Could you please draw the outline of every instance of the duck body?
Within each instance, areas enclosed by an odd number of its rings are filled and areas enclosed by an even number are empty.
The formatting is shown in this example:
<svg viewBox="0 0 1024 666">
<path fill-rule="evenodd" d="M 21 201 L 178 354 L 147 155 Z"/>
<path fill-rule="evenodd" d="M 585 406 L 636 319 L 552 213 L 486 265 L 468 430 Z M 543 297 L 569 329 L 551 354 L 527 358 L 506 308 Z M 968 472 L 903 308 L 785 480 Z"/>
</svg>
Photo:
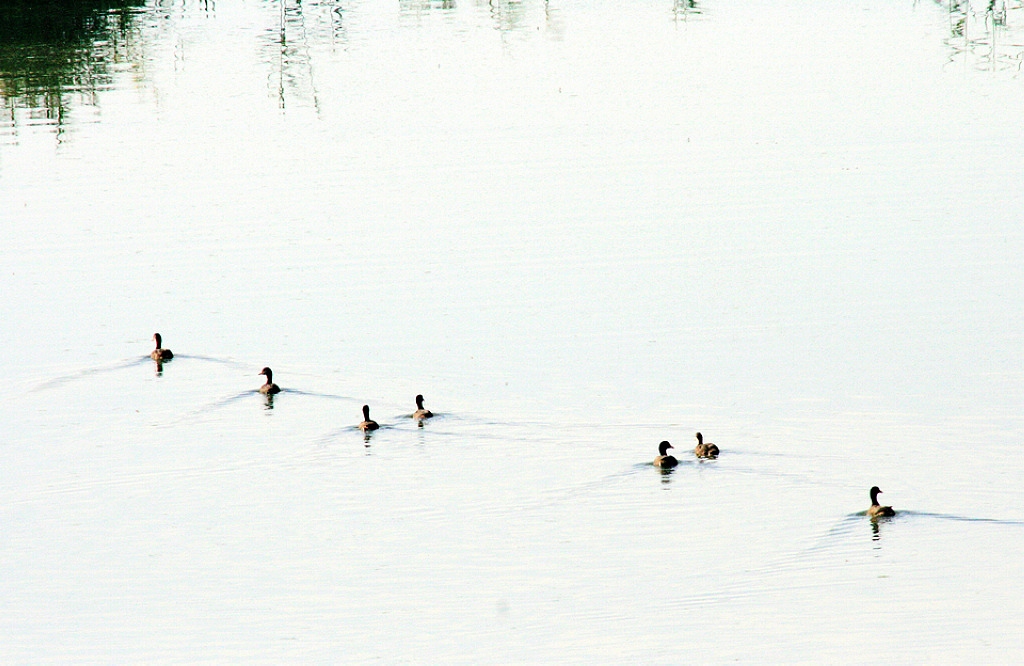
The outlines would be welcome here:
<svg viewBox="0 0 1024 666">
<path fill-rule="evenodd" d="M 173 353 L 171 350 L 162 348 L 162 336 L 158 333 L 153 334 L 153 340 L 155 340 L 155 349 L 151 352 L 150 357 L 154 360 L 161 361 L 168 360 L 173 358 Z"/>
<path fill-rule="evenodd" d="M 376 430 L 379 428 L 379 424 L 369 418 L 369 406 L 365 404 L 362 408 L 363 417 L 363 421 L 358 424 L 358 428 L 366 432 Z"/>
<path fill-rule="evenodd" d="M 712 443 L 704 443 L 702 434 L 699 431 L 696 436 L 698 443 L 694 450 L 696 456 L 703 458 L 715 458 L 719 455 L 720 451 L 718 446 Z"/>
<path fill-rule="evenodd" d="M 260 387 L 259 392 L 263 394 L 272 395 L 279 393 L 281 389 L 272 381 L 273 375 L 272 370 L 268 367 L 266 367 L 258 374 L 266 377 L 266 383 Z"/>
<path fill-rule="evenodd" d="M 674 447 L 667 441 L 662 441 L 659 446 L 659 456 L 654 459 L 653 465 L 664 469 L 674 467 L 678 465 L 678 460 L 673 456 L 668 454 L 667 450 Z"/>
<path fill-rule="evenodd" d="M 423 407 L 423 401 L 424 399 L 422 395 L 417 395 L 415 399 L 417 410 L 412 414 L 412 418 L 420 420 L 433 417 L 433 413 Z"/>
<path fill-rule="evenodd" d="M 877 486 L 871 488 L 870 493 L 871 501 L 871 505 L 868 510 L 867 515 L 873 518 L 880 517 L 888 517 L 895 516 L 896 513 L 891 506 L 880 506 L 877 499 L 878 494 L 882 492 Z"/>
</svg>

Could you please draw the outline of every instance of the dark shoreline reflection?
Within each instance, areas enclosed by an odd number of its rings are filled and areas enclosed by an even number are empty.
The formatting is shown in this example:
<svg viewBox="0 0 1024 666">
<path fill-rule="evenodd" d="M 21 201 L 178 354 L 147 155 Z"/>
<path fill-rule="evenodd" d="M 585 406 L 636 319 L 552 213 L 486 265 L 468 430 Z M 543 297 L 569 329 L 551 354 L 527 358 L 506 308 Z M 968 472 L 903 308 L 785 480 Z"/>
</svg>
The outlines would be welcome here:
<svg viewBox="0 0 1024 666">
<path fill-rule="evenodd" d="M 673 0 L 673 18 L 677 23 L 684 22 L 694 16 L 698 16 L 702 13 L 701 9 L 696 0 Z"/>
<path fill-rule="evenodd" d="M 431 11 L 440 11 L 445 12 L 457 9 L 456 0 L 399 0 L 400 13 L 404 16 L 418 16 Z"/>
<path fill-rule="evenodd" d="M 979 3 L 968 0 L 935 0 L 937 5 L 948 12 L 949 22 L 949 37 L 944 41 L 950 49 L 948 64 L 961 63 L 982 71 L 1002 71 L 1007 70 L 1020 71 L 1024 62 L 1024 6 L 1018 3 L 1010 4 L 1005 0 L 983 0 Z"/>
<path fill-rule="evenodd" d="M 134 30 L 135 17 L 144 0 L 6 0 L 0 4 L 0 103 L 5 123 L 15 130 L 20 124 L 45 123 L 53 125 L 59 137 L 63 131 L 69 109 L 78 106 L 98 106 L 97 93 L 112 82 L 114 65 L 136 61 Z"/>
<path fill-rule="evenodd" d="M 176 32 L 181 22 L 197 18 L 216 20 L 216 4 L 210 0 L 174 3 L 163 0 L 0 0 L 0 142 L 17 142 L 19 132 L 36 125 L 56 135 L 59 142 L 70 126 L 99 119 L 100 93 L 121 81 L 127 71 L 144 78 L 147 53 L 160 51 L 162 43 L 181 38 Z M 352 0 L 262 0 L 250 10 L 258 16 L 257 47 L 267 67 L 268 91 L 283 113 L 294 108 L 311 110 L 321 117 L 321 88 L 332 84 L 317 78 L 317 58 L 325 52 L 348 51 L 353 33 L 359 33 L 362 6 Z M 1024 66 L 1024 5 L 1006 0 L 932 0 L 931 7 L 948 16 L 946 67 L 961 66 L 975 70 L 1019 72 Z M 559 0 L 400 0 L 393 7 L 404 25 L 419 25 L 429 13 L 448 21 L 467 10 L 483 17 L 480 27 L 490 25 L 501 37 L 527 39 L 535 35 L 561 40 L 569 17 Z M 661 5 L 676 23 L 713 16 L 704 0 L 667 0 Z M 356 42 L 374 38 L 373 32 L 355 35 Z M 173 57 L 185 60 L 185 51 L 177 49 Z"/>
<path fill-rule="evenodd" d="M 344 18 L 344 9 L 341 0 L 315 0 L 304 2 L 297 0 L 276 0 L 276 24 L 264 30 L 261 38 L 263 58 L 273 69 L 268 82 L 282 112 L 288 108 L 290 98 L 296 98 L 301 105 L 311 106 L 319 117 L 321 110 L 317 82 L 314 76 L 313 50 L 320 47 L 339 48 L 343 50 L 348 49 L 348 36 Z"/>
<path fill-rule="evenodd" d="M 487 8 L 496 29 L 503 33 L 520 31 L 529 27 L 526 21 L 527 14 L 529 7 L 528 3 L 517 0 L 488 0 L 482 3 L 478 0 L 478 6 Z"/>
</svg>

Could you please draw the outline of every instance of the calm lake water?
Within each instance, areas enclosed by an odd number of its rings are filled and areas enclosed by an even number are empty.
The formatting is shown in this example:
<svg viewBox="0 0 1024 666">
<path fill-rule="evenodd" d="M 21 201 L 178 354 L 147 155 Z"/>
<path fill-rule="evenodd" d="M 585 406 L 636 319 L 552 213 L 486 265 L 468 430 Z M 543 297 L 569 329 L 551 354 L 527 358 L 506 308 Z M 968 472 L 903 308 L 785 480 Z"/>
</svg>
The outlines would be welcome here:
<svg viewBox="0 0 1024 666">
<path fill-rule="evenodd" d="M 285 663 L 1022 663 L 1024 657 L 1024 8 L 1018 2 L 987 4 L 865 0 L 782 3 L 420 0 L 19 1 L 0 5 L 0 365 L 7 391 L 0 423 L 0 640 L 4 663 L 130 662 Z M 872 523 L 864 514 L 874 484 L 898 515 Z M 680 466 L 664 472 L 650 465 L 661 439 L 673 442 Z M 723 449 L 717 461 L 693 457 L 697 430 Z M 159 367 L 149 358 L 154 330 L 176 357 Z M 420 426 L 410 418 L 417 392 L 438 415 Z M 256 391 L 268 364 L 283 392 L 269 399 Z M 356 428 L 363 403 L 382 427 L 367 436 Z"/>
</svg>

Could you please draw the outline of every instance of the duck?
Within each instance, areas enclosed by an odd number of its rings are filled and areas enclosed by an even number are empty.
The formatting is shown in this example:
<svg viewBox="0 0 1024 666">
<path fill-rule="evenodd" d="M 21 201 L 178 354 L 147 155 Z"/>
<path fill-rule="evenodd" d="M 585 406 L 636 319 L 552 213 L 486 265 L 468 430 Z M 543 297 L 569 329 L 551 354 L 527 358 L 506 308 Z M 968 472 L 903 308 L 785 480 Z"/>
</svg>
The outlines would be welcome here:
<svg viewBox="0 0 1024 666">
<path fill-rule="evenodd" d="M 265 394 L 271 395 L 279 393 L 281 388 L 272 381 L 273 375 L 272 370 L 268 367 L 264 367 L 258 375 L 264 375 L 266 378 L 266 383 L 260 387 L 259 392 Z"/>
<path fill-rule="evenodd" d="M 414 398 L 418 409 L 412 414 L 412 418 L 421 420 L 432 417 L 434 416 L 432 412 L 423 407 L 423 401 L 424 399 L 422 395 L 418 395 Z"/>
<path fill-rule="evenodd" d="M 877 486 L 873 486 L 870 490 L 871 505 L 867 511 L 867 515 L 873 518 L 880 517 L 888 517 L 895 516 L 895 512 L 891 506 L 880 506 L 877 500 L 878 494 L 882 492 Z"/>
<path fill-rule="evenodd" d="M 155 349 L 151 352 L 150 357 L 154 360 L 161 361 L 168 360 L 173 358 L 173 352 L 170 350 L 161 348 L 162 340 L 162 336 L 158 333 L 154 333 L 153 338 L 155 341 Z"/>
<path fill-rule="evenodd" d="M 369 418 L 369 405 L 363 405 L 362 410 L 364 420 L 358 424 L 358 428 L 366 432 L 375 430 L 379 428 L 379 424 Z"/>
<path fill-rule="evenodd" d="M 715 458 L 719 455 L 720 451 L 718 446 L 709 442 L 705 444 L 701 433 L 697 431 L 696 436 L 698 443 L 694 451 L 697 457 Z"/>
<path fill-rule="evenodd" d="M 662 441 L 659 445 L 659 451 L 660 455 L 654 459 L 653 464 L 654 466 L 662 468 L 670 468 L 674 467 L 678 464 L 678 460 L 673 456 L 667 454 L 667 450 L 674 447 L 667 441 Z"/>
</svg>

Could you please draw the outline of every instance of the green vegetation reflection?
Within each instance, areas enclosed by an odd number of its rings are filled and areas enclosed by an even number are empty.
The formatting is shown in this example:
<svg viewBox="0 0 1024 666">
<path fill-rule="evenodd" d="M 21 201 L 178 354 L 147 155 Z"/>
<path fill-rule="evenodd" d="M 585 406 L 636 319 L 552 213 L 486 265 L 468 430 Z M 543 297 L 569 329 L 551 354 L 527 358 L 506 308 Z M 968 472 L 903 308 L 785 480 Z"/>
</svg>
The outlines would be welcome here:
<svg viewBox="0 0 1024 666">
<path fill-rule="evenodd" d="M 0 104 L 11 125 L 44 120 L 54 123 L 60 132 L 66 110 L 73 104 L 96 105 L 96 92 L 110 83 L 116 64 L 138 62 L 138 54 L 133 52 L 133 25 L 137 10 L 143 4 L 142 0 L 6 0 L 0 4 Z"/>
</svg>

